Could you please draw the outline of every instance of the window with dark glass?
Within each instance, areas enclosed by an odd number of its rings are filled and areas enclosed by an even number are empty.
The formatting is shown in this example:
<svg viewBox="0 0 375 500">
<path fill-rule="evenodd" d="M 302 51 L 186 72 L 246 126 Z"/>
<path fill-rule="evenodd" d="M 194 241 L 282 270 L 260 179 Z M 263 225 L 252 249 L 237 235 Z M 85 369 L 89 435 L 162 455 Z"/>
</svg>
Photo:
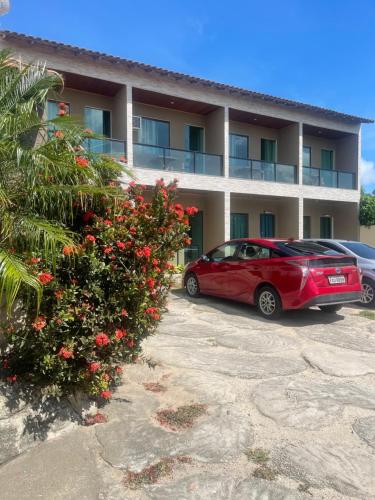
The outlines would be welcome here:
<svg viewBox="0 0 375 500">
<path fill-rule="evenodd" d="M 141 119 L 140 142 L 144 144 L 163 147 L 168 148 L 170 147 L 170 122 L 164 121 L 142 117 Z"/>
<path fill-rule="evenodd" d="M 303 149 L 303 166 L 306 167 L 311 167 L 311 147 L 307 146 L 304 146 Z"/>
<path fill-rule="evenodd" d="M 229 134 L 229 142 L 230 156 L 234 158 L 244 159 L 248 159 L 249 137 L 244 135 L 234 134 Z"/>
<path fill-rule="evenodd" d="M 88 107 L 85 107 L 84 112 L 84 119 L 85 127 L 91 129 L 94 133 L 99 135 L 103 135 L 107 137 L 111 137 L 111 115 L 110 111 L 106 110 Z"/>
</svg>

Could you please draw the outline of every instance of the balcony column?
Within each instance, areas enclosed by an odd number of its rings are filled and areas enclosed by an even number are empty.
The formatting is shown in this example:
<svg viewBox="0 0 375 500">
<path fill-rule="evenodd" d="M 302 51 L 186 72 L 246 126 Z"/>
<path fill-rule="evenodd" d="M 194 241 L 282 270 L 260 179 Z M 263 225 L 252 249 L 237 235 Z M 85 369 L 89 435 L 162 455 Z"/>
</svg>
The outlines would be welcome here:
<svg viewBox="0 0 375 500">
<path fill-rule="evenodd" d="M 299 185 L 303 185 L 303 124 L 304 123 L 300 122 L 298 123 L 299 131 L 298 154 L 298 162 L 297 166 L 298 174 L 298 181 Z"/>
<path fill-rule="evenodd" d="M 302 196 L 300 196 L 298 200 L 298 237 L 299 239 L 303 239 L 304 235 L 304 226 L 303 222 L 304 210 L 304 200 Z"/>
<path fill-rule="evenodd" d="M 224 193 L 224 240 L 226 241 L 230 240 L 230 222 L 231 216 L 230 218 L 231 210 L 231 197 L 230 192 L 226 191 Z"/>
<path fill-rule="evenodd" d="M 223 173 L 225 177 L 229 177 L 229 107 L 225 105 L 224 110 L 224 145 L 223 166 Z"/>
<path fill-rule="evenodd" d="M 358 153 L 356 169 L 355 168 L 356 174 L 356 187 L 359 192 L 361 191 L 361 161 L 362 153 L 361 149 L 362 141 L 361 137 L 362 133 L 362 128 L 360 125 L 358 132 L 357 141 L 357 149 Z"/>
<path fill-rule="evenodd" d="M 126 101 L 126 110 L 127 132 L 127 155 L 128 165 L 131 169 L 133 166 L 133 113 L 132 90 L 132 86 L 127 84 Z"/>
</svg>

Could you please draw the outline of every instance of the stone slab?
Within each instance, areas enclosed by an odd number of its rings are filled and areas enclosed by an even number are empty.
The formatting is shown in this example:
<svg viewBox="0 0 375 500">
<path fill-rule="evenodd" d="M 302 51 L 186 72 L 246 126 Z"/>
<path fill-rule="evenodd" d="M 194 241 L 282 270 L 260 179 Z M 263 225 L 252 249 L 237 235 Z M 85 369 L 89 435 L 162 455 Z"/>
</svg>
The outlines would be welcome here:
<svg viewBox="0 0 375 500">
<path fill-rule="evenodd" d="M 353 425 L 353 429 L 358 436 L 366 443 L 373 448 L 375 448 L 375 416 L 371 416 L 367 417 L 360 418 L 355 421 Z"/>
</svg>

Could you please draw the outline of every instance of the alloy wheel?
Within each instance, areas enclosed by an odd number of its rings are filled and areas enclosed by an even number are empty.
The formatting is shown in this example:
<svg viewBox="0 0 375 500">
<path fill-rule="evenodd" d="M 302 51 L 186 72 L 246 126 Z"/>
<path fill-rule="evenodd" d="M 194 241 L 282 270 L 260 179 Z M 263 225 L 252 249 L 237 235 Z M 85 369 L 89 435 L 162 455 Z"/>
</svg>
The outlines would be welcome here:
<svg viewBox="0 0 375 500">
<path fill-rule="evenodd" d="M 189 295 L 193 296 L 197 294 L 198 290 L 198 284 L 196 279 L 194 276 L 190 276 L 187 280 L 186 285 L 187 290 L 189 294 Z"/>
<path fill-rule="evenodd" d="M 368 283 L 363 283 L 362 288 L 362 290 L 361 303 L 366 304 L 370 304 L 374 299 L 374 290 L 372 286 Z"/>
<path fill-rule="evenodd" d="M 262 291 L 259 297 L 259 307 L 262 313 L 266 315 L 272 315 L 274 312 L 276 308 L 276 301 L 274 295 L 269 291 Z"/>
</svg>

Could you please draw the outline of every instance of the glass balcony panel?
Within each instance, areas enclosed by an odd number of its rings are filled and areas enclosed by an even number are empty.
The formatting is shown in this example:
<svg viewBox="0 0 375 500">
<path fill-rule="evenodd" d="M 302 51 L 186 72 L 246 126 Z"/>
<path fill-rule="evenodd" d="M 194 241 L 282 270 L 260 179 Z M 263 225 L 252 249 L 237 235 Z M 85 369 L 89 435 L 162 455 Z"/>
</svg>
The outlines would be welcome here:
<svg viewBox="0 0 375 500">
<path fill-rule="evenodd" d="M 222 156 L 195 152 L 195 173 L 208 175 L 221 176 L 222 174 Z"/>
<path fill-rule="evenodd" d="M 355 177 L 354 173 L 350 172 L 338 172 L 338 186 L 339 188 L 348 189 L 354 189 L 356 188 L 355 183 Z"/>
<path fill-rule="evenodd" d="M 236 158 L 230 158 L 229 174 L 231 178 L 232 177 L 233 177 L 245 179 L 250 179 L 251 177 L 251 160 Z"/>
<path fill-rule="evenodd" d="M 164 170 L 164 148 L 156 146 L 145 145 L 141 144 L 134 144 L 133 149 L 134 165 L 140 167 L 153 169 Z"/>
<path fill-rule="evenodd" d="M 307 185 L 318 186 L 319 186 L 319 173 L 320 169 L 313 168 L 309 167 L 303 167 L 303 184 Z"/>
<path fill-rule="evenodd" d="M 320 174 L 320 185 L 326 187 L 332 187 L 336 188 L 337 186 L 337 171 L 325 169 L 321 169 Z"/>
<path fill-rule="evenodd" d="M 292 165 L 278 164 L 276 164 L 276 181 L 278 182 L 289 183 L 293 184 L 296 183 L 296 167 Z"/>
<path fill-rule="evenodd" d="M 275 181 L 275 164 L 267 162 L 252 160 L 252 179 L 257 180 L 271 181 Z"/>
<path fill-rule="evenodd" d="M 190 151 L 179 150 L 173 149 L 165 149 L 165 169 L 168 170 L 180 172 L 194 173 L 194 153 Z"/>
<path fill-rule="evenodd" d="M 125 141 L 116 140 L 107 138 L 103 139 L 91 138 L 93 139 L 86 139 L 84 142 L 84 146 L 89 152 L 99 154 L 105 154 L 112 157 L 116 159 L 122 159 L 122 157 L 125 157 L 126 151 L 126 145 Z"/>
</svg>

